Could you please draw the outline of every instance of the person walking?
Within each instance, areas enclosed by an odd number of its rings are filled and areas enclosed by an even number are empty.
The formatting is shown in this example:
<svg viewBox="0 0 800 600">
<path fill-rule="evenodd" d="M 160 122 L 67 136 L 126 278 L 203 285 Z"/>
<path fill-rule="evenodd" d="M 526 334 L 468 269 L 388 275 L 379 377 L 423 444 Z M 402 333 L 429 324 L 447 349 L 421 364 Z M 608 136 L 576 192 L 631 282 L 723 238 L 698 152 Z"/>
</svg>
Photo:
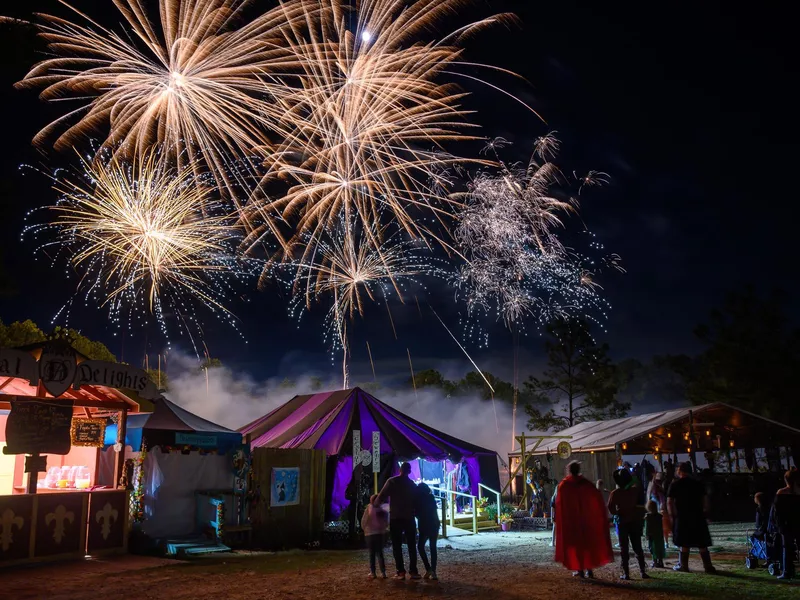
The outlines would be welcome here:
<svg viewBox="0 0 800 600">
<path fill-rule="evenodd" d="M 620 469 L 614 472 L 614 478 L 617 488 L 610 493 L 608 501 L 608 511 L 616 517 L 616 527 L 621 553 L 621 580 L 630 580 L 629 564 L 631 547 L 632 547 L 640 569 L 642 579 L 648 579 L 642 545 L 643 525 L 643 510 L 639 502 L 641 496 L 639 488 L 631 474 L 627 469 Z"/>
<path fill-rule="evenodd" d="M 378 503 L 382 504 L 388 498 L 390 502 L 390 534 L 396 566 L 396 572 L 395 579 L 404 580 L 406 576 L 403 553 L 403 543 L 407 543 L 409 558 L 409 570 L 410 578 L 415 580 L 420 578 L 417 567 L 416 526 L 414 515 L 417 487 L 409 477 L 412 466 L 408 463 L 402 463 L 400 470 L 400 474 L 387 480 L 378 497 Z"/>
<path fill-rule="evenodd" d="M 574 461 L 567 466 L 567 475 L 558 486 L 556 497 L 556 511 L 558 522 L 556 530 L 555 560 L 574 572 L 573 576 L 593 578 L 593 570 L 614 561 L 611 545 L 606 507 L 603 502 L 602 494 L 596 489 L 595 485 L 580 474 L 580 462 Z"/>
<path fill-rule="evenodd" d="M 707 508 L 707 500 L 705 486 L 699 481 L 692 478 L 692 465 L 688 461 L 679 465 L 677 472 L 677 478 L 670 487 L 668 494 L 668 505 L 669 513 L 673 523 L 673 543 L 680 548 L 679 562 L 672 568 L 676 571 L 689 572 L 688 560 L 691 547 L 695 547 L 699 549 L 705 572 L 711 574 L 716 573 L 708 549 L 712 542 L 706 518 Z"/>
<path fill-rule="evenodd" d="M 440 523 L 436 501 L 429 488 L 424 482 L 417 485 L 418 492 L 416 512 L 419 532 L 418 549 L 421 559 L 426 570 L 424 579 L 439 580 L 436 572 L 437 566 L 437 543 Z M 425 547 L 427 541 L 430 546 L 430 563 L 427 558 Z"/>
<path fill-rule="evenodd" d="M 388 515 L 384 509 L 377 503 L 378 499 L 378 495 L 373 495 L 362 516 L 361 526 L 365 536 L 369 550 L 370 560 L 370 579 L 376 579 L 376 561 L 384 580 L 386 577 L 385 561 L 383 551 L 385 536 L 388 526 Z"/>
<path fill-rule="evenodd" d="M 779 490 L 776 494 L 773 506 L 775 521 L 777 528 L 782 540 L 782 560 L 783 564 L 782 573 L 777 579 L 792 579 L 795 575 L 795 570 L 793 557 L 795 552 L 800 546 L 800 472 L 794 469 L 785 473 L 786 487 Z"/>
</svg>

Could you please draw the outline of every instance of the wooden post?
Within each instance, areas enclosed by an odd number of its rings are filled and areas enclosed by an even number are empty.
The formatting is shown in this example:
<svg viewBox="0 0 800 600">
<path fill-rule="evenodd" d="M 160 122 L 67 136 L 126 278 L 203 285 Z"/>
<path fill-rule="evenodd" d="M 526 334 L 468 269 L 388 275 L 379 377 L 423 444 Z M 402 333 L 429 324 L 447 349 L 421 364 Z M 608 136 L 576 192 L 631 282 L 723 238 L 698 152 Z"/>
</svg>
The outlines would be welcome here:
<svg viewBox="0 0 800 600">
<path fill-rule="evenodd" d="M 442 506 L 441 510 L 442 512 L 441 520 L 442 534 L 442 538 L 447 539 L 447 498 L 443 496 L 442 501 Z"/>
<path fill-rule="evenodd" d="M 373 472 L 374 486 L 374 493 L 377 494 L 379 493 L 378 485 L 379 481 L 378 480 L 378 475 L 380 475 L 376 472 Z"/>
<path fill-rule="evenodd" d="M 696 452 L 694 434 L 694 422 L 693 411 L 689 409 L 689 439 L 690 443 L 689 450 L 690 461 L 692 465 L 693 473 L 697 474 Z"/>
<path fill-rule="evenodd" d="M 38 474 L 38 470 L 34 468 L 24 470 L 28 471 L 27 494 L 37 494 Z M 30 462 L 30 466 L 35 466 L 39 461 L 40 457 L 39 453 L 35 453 L 26 458 L 26 467 Z"/>
<path fill-rule="evenodd" d="M 521 464 L 523 483 L 523 504 L 526 511 L 529 510 L 528 501 L 528 491 L 527 472 L 526 437 L 524 433 L 520 436 L 521 452 Z"/>
<path fill-rule="evenodd" d="M 117 457 L 115 471 L 115 487 L 120 488 L 120 482 L 124 472 L 127 425 L 127 408 L 119 412 L 117 427 L 117 444 L 121 445 L 119 452 L 117 453 Z"/>
</svg>

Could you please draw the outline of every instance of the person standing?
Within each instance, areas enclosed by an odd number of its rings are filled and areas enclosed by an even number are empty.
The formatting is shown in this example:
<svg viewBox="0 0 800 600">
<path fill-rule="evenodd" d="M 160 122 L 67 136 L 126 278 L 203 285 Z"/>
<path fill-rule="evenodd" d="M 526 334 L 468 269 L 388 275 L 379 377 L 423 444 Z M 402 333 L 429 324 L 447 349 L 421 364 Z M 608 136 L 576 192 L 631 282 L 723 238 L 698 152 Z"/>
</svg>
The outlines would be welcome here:
<svg viewBox="0 0 800 600">
<path fill-rule="evenodd" d="M 638 562 L 642 579 L 648 579 L 649 575 L 646 572 L 642 543 L 643 528 L 644 524 L 642 507 L 639 503 L 640 491 L 628 469 L 621 469 L 614 472 L 614 478 L 617 488 L 610 493 L 608 501 L 608 511 L 616 517 L 616 527 L 621 553 L 621 571 L 620 580 L 630 580 L 629 568 L 630 548 L 632 547 Z"/>
<path fill-rule="evenodd" d="M 663 526 L 663 517 L 658 511 L 658 507 L 655 501 L 651 500 L 646 505 L 647 512 L 645 519 L 644 535 L 648 541 L 648 545 L 653 561 L 651 565 L 654 568 L 664 568 L 665 549 L 665 542 Z"/>
<path fill-rule="evenodd" d="M 688 560 L 691 547 L 695 547 L 699 549 L 705 572 L 711 574 L 717 572 L 713 566 L 708 548 L 712 542 L 706 518 L 707 506 L 707 500 L 705 487 L 702 483 L 692 478 L 692 465 L 688 461 L 679 465 L 677 472 L 677 478 L 669 488 L 668 497 L 668 503 L 669 513 L 673 523 L 673 543 L 680 548 L 679 562 L 672 568 L 676 571 L 689 572 Z"/>
<path fill-rule="evenodd" d="M 668 514 L 666 493 L 664 485 L 664 473 L 656 473 L 653 479 L 648 486 L 647 500 L 655 502 L 662 519 L 663 538 L 666 544 L 672 531 L 672 524 Z"/>
<path fill-rule="evenodd" d="M 574 572 L 574 576 L 593 578 L 593 570 L 614 561 L 611 545 L 606 507 L 603 502 L 602 494 L 596 489 L 595 485 L 580 474 L 580 462 L 574 461 L 567 466 L 567 475 L 558 486 L 556 498 L 556 511 L 558 522 L 556 533 L 555 560 Z"/>
<path fill-rule="evenodd" d="M 376 579 L 376 560 L 382 576 L 385 580 L 386 576 L 385 560 L 383 553 L 383 549 L 386 531 L 388 526 L 388 515 L 377 502 L 379 496 L 373 495 L 362 516 L 361 526 L 367 541 L 370 557 L 370 579 Z"/>
<path fill-rule="evenodd" d="M 782 540 L 782 560 L 783 564 L 782 573 L 778 579 L 792 579 L 795 575 L 793 556 L 795 551 L 800 547 L 800 472 L 794 469 L 785 473 L 786 487 L 779 490 L 776 494 L 773 506 L 775 521 L 777 528 Z"/>
<path fill-rule="evenodd" d="M 417 485 L 418 490 L 416 511 L 419 532 L 418 551 L 426 571 L 424 579 L 439 580 L 436 573 L 437 565 L 437 543 L 440 523 L 436 501 L 429 488 L 424 482 Z M 426 554 L 425 545 L 429 541 L 430 546 L 430 563 Z"/>
<path fill-rule="evenodd" d="M 387 480 L 379 495 L 378 503 L 382 504 L 388 498 L 390 502 L 390 534 L 396 566 L 396 572 L 395 579 L 404 580 L 406 576 L 403 554 L 403 543 L 407 543 L 409 558 L 409 571 L 411 579 L 421 579 L 417 569 L 416 526 L 414 515 L 417 487 L 409 477 L 412 466 L 408 463 L 402 463 L 400 470 L 400 474 Z"/>
</svg>

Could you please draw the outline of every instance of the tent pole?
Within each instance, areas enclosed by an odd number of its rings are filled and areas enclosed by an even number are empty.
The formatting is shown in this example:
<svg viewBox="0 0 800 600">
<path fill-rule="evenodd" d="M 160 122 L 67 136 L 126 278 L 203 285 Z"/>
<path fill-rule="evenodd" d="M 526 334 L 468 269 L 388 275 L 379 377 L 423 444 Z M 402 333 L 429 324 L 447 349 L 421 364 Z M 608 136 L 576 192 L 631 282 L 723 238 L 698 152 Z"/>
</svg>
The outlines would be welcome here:
<svg viewBox="0 0 800 600">
<path fill-rule="evenodd" d="M 117 432 L 117 443 L 120 449 L 117 453 L 117 457 L 115 472 L 115 486 L 116 488 L 120 487 L 120 482 L 124 472 L 125 454 L 125 444 L 127 429 L 127 409 L 124 409 L 119 412 Z"/>
</svg>

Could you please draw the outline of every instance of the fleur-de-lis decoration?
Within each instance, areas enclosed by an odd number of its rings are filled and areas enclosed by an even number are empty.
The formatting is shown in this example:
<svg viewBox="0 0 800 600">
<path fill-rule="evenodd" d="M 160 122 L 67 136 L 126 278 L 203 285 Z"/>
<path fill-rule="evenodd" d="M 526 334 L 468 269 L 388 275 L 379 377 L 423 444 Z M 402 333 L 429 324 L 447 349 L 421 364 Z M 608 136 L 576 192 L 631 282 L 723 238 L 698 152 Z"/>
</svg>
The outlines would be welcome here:
<svg viewBox="0 0 800 600">
<path fill-rule="evenodd" d="M 111 506 L 110 503 L 106 503 L 101 511 L 96 512 L 95 521 L 102 524 L 101 535 L 105 541 L 111 533 L 111 524 L 118 519 L 118 511 Z"/>
<path fill-rule="evenodd" d="M 0 518 L 0 545 L 3 551 L 8 551 L 13 542 L 13 529 L 15 525 L 18 530 L 23 528 L 24 520 L 22 517 L 15 515 L 14 511 L 10 509 L 6 509 L 2 514 L 2 518 Z"/>
<path fill-rule="evenodd" d="M 53 538 L 56 543 L 60 544 L 65 535 L 66 522 L 73 523 L 74 521 L 74 513 L 71 511 L 67 511 L 64 505 L 58 505 L 54 512 L 46 515 L 45 519 L 45 523 L 48 527 L 54 521 L 55 525 L 53 533 Z"/>
</svg>

